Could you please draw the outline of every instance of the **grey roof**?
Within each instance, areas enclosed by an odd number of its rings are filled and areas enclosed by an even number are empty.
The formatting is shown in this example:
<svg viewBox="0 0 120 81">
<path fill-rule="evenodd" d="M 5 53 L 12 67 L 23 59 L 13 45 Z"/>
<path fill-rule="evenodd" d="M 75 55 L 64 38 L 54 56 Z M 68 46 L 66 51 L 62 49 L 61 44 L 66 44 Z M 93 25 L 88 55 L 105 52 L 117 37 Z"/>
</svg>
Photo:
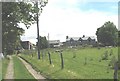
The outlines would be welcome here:
<svg viewBox="0 0 120 81">
<path fill-rule="evenodd" d="M 82 40 L 86 40 L 90 37 L 93 41 L 95 38 L 94 36 L 86 36 L 88 37 L 83 37 Z"/>
<path fill-rule="evenodd" d="M 65 40 L 68 41 L 71 39 L 71 38 L 76 41 L 79 40 L 80 37 L 67 37 L 69 38 Z"/>
<path fill-rule="evenodd" d="M 32 45 L 34 44 L 29 41 L 21 41 L 21 43 L 28 43 Z"/>
<path fill-rule="evenodd" d="M 68 41 L 72 38 L 74 41 L 77 41 L 81 38 L 82 40 L 86 40 L 90 37 L 93 41 L 95 38 L 94 36 L 85 36 L 87 37 L 67 37 L 69 38 L 65 40 Z"/>
<path fill-rule="evenodd" d="M 53 44 L 60 43 L 60 40 L 49 40 L 49 44 Z"/>
</svg>

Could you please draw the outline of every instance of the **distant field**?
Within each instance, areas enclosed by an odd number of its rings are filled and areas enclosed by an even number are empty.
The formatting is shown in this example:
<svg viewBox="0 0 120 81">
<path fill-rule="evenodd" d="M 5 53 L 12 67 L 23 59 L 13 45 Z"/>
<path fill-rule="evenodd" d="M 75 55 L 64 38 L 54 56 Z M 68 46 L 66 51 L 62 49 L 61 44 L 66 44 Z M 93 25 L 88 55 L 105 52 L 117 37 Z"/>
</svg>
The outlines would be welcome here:
<svg viewBox="0 0 120 81">
<path fill-rule="evenodd" d="M 33 54 L 33 58 L 32 56 L 32 53 L 26 54 L 21 54 L 21 56 L 33 65 L 36 70 L 41 72 L 45 77 L 53 79 L 113 79 L 114 70 L 110 68 L 109 64 L 113 58 L 113 63 L 114 61 L 114 60 L 118 59 L 118 49 L 117 47 L 114 47 L 110 48 L 99 48 L 101 49 L 95 48 L 66 48 L 62 49 L 63 51 L 64 64 L 64 68 L 65 69 L 61 70 L 61 65 L 60 54 L 54 51 L 60 49 L 49 49 L 50 53 L 51 53 L 52 65 L 49 64 L 48 56 L 47 51 L 48 53 L 48 49 L 46 50 L 41 50 L 41 54 L 44 54 L 42 55 L 41 56 L 41 60 L 38 60 L 37 58 L 37 54 Z M 105 52 L 108 51 L 107 54 L 108 58 L 107 59 L 109 60 L 102 60 L 105 55 Z M 112 54 L 110 54 L 111 52 L 112 49 Z"/>
</svg>

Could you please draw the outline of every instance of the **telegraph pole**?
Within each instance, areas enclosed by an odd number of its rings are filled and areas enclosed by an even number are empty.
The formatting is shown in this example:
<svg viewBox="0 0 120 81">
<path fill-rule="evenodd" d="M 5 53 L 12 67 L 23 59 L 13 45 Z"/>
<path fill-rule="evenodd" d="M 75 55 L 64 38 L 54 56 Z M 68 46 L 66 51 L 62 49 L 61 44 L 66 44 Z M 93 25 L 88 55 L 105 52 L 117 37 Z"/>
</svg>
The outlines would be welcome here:
<svg viewBox="0 0 120 81">
<path fill-rule="evenodd" d="M 37 33 L 38 45 L 37 43 L 38 51 L 38 59 L 40 59 L 40 43 L 39 30 L 39 12 L 37 12 Z M 38 6 L 38 2 L 36 2 L 36 6 L 39 10 Z"/>
</svg>

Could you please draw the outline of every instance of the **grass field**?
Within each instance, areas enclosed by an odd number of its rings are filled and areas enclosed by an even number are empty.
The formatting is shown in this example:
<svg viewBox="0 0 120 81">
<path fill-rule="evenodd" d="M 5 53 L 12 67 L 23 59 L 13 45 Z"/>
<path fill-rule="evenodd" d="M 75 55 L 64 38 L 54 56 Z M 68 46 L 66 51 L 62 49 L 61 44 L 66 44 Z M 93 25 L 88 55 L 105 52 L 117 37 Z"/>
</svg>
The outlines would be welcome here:
<svg viewBox="0 0 120 81">
<path fill-rule="evenodd" d="M 15 56 L 13 57 L 14 67 L 14 79 L 34 79 L 34 77 L 28 72 L 26 68 L 20 60 Z"/>
<path fill-rule="evenodd" d="M 64 48 L 63 51 L 64 65 L 64 69 L 61 69 L 61 65 L 60 54 L 54 51 L 59 49 L 49 49 L 50 53 L 51 53 L 52 65 L 49 64 L 48 55 L 46 50 L 42 50 L 41 53 L 42 54 L 44 54 L 40 56 L 42 57 L 44 57 L 40 59 L 42 60 L 38 60 L 37 58 L 37 54 L 34 54 L 32 58 L 31 54 L 21 54 L 22 58 L 26 59 L 29 62 L 33 65 L 36 70 L 41 72 L 44 76 L 50 79 L 113 79 L 114 70 L 109 67 L 111 66 L 108 66 L 111 60 L 111 59 L 115 58 L 118 59 L 118 48 L 116 47 L 112 47 L 114 48 L 101 48 L 102 49 L 94 48 Z M 108 60 L 102 60 L 102 57 L 105 55 L 103 54 L 107 51 L 108 51 L 107 56 L 108 54 Z M 113 53 L 110 56 L 111 50 L 111 49 Z"/>
</svg>

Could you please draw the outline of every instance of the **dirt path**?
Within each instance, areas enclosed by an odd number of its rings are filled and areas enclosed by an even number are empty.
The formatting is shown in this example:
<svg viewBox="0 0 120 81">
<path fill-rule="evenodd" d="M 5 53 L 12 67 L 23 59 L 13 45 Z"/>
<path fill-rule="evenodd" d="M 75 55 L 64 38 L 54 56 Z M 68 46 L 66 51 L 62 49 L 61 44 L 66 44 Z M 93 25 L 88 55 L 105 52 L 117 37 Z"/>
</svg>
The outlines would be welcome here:
<svg viewBox="0 0 120 81">
<path fill-rule="evenodd" d="M 7 73 L 6 71 L 5 79 L 14 79 L 14 72 L 13 65 L 13 61 L 12 56 L 9 56 L 10 60 L 9 64 L 7 68 Z"/>
<path fill-rule="evenodd" d="M 29 72 L 33 75 L 35 79 L 45 79 L 42 75 L 38 74 L 39 73 L 35 71 L 32 67 L 32 66 L 22 59 L 23 58 L 18 57 L 23 63 Z"/>
</svg>

